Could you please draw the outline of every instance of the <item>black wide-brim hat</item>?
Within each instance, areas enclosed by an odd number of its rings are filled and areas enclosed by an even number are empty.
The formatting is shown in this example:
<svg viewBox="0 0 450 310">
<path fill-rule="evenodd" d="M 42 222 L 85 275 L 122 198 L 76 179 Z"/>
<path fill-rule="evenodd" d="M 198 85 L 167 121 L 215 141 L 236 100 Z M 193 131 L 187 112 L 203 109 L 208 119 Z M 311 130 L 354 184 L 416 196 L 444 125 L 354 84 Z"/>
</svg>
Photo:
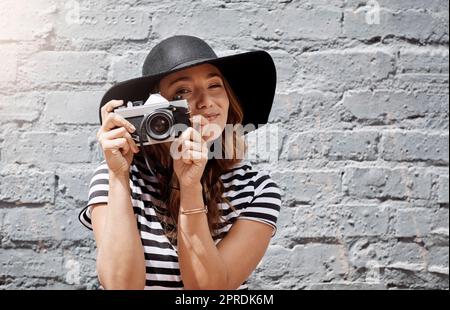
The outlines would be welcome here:
<svg viewBox="0 0 450 310">
<path fill-rule="evenodd" d="M 101 101 L 100 108 L 111 100 L 137 101 L 146 100 L 150 96 L 151 92 L 163 77 L 174 72 L 198 65 L 208 63 L 217 67 L 230 85 L 243 109 L 244 114 L 243 125 L 252 124 L 256 126 L 267 123 L 273 102 L 276 88 L 276 69 L 272 57 L 266 51 L 253 51 L 222 57 L 218 57 L 209 45 L 201 39 L 193 36 L 180 35 L 165 39 L 152 48 L 145 60 L 142 70 L 142 77 L 136 78 L 121 82 L 113 86 L 106 92 Z"/>
</svg>

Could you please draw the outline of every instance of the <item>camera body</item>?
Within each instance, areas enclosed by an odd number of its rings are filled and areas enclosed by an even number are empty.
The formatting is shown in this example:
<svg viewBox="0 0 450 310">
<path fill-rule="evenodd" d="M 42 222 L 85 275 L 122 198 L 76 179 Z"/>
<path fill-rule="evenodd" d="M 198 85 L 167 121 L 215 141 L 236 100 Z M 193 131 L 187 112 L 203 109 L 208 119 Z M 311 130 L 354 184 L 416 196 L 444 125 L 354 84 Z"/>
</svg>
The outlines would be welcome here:
<svg viewBox="0 0 450 310">
<path fill-rule="evenodd" d="M 146 145 L 150 145 L 172 141 L 179 137 L 184 130 L 191 125 L 189 118 L 189 109 L 187 100 L 176 100 L 163 102 L 151 103 L 140 101 L 128 102 L 126 106 L 122 106 L 115 109 L 114 113 L 120 115 L 135 126 L 136 130 L 131 135 L 137 146 Z"/>
</svg>

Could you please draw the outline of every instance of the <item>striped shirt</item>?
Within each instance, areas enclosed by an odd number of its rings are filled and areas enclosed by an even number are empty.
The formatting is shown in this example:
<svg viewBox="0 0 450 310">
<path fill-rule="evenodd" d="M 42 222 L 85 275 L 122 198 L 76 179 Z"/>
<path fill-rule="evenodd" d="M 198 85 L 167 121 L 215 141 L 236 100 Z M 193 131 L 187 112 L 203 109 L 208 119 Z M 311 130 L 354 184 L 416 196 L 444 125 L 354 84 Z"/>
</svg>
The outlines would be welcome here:
<svg viewBox="0 0 450 310">
<path fill-rule="evenodd" d="M 183 283 L 181 279 L 176 245 L 171 242 L 164 232 L 164 224 L 160 219 L 169 214 L 161 213 L 161 202 L 155 188 L 156 177 L 141 162 L 134 160 L 130 167 L 130 178 L 131 200 L 144 251 L 146 266 L 146 284 L 145 289 L 183 289 Z M 273 236 L 276 231 L 276 222 L 279 214 L 281 202 L 279 189 L 267 173 L 254 170 L 249 162 L 242 161 L 233 168 L 220 176 L 225 187 L 223 195 L 234 206 L 235 211 L 226 203 L 218 203 L 221 217 L 219 228 L 212 236 L 216 244 L 225 237 L 237 219 L 244 219 L 256 221 L 273 226 Z M 91 209 L 93 204 L 108 203 L 108 166 L 104 160 L 95 171 L 90 182 L 88 202 L 79 215 L 79 219 L 83 225 L 92 230 L 91 217 Z M 246 281 L 237 289 L 248 289 Z"/>
</svg>

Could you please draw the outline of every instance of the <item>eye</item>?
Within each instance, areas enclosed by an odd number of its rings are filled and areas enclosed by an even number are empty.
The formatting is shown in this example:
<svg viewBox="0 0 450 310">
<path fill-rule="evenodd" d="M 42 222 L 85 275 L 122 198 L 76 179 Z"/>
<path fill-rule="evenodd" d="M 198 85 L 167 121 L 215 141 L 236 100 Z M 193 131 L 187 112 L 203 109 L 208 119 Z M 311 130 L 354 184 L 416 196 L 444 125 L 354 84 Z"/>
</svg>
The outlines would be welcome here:
<svg viewBox="0 0 450 310">
<path fill-rule="evenodd" d="M 181 89 L 180 89 L 175 92 L 175 94 L 184 94 L 190 91 L 187 89 L 183 89 L 185 88 Z"/>
<path fill-rule="evenodd" d="M 185 89 L 180 89 L 176 91 L 174 97 L 173 95 L 173 100 L 179 100 L 183 98 L 188 92 L 189 94 L 189 90 Z"/>
<path fill-rule="evenodd" d="M 223 86 L 220 84 L 214 84 L 210 86 L 208 87 L 210 88 L 220 88 Z"/>
</svg>

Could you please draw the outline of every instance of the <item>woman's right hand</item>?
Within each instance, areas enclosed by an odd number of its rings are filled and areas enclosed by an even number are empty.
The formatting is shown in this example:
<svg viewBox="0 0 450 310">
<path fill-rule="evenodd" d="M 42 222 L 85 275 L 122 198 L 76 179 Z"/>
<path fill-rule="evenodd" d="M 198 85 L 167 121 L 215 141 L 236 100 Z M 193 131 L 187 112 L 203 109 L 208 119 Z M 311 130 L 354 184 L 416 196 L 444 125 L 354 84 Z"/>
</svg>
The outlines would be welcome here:
<svg viewBox="0 0 450 310">
<path fill-rule="evenodd" d="M 119 115 L 116 114 L 112 111 L 123 104 L 123 100 L 111 100 L 101 108 L 102 125 L 97 134 L 97 139 L 100 143 L 110 172 L 120 175 L 128 174 L 129 170 L 134 154 L 139 152 L 139 149 L 136 145 L 130 134 L 136 130 L 132 124 Z"/>
</svg>

